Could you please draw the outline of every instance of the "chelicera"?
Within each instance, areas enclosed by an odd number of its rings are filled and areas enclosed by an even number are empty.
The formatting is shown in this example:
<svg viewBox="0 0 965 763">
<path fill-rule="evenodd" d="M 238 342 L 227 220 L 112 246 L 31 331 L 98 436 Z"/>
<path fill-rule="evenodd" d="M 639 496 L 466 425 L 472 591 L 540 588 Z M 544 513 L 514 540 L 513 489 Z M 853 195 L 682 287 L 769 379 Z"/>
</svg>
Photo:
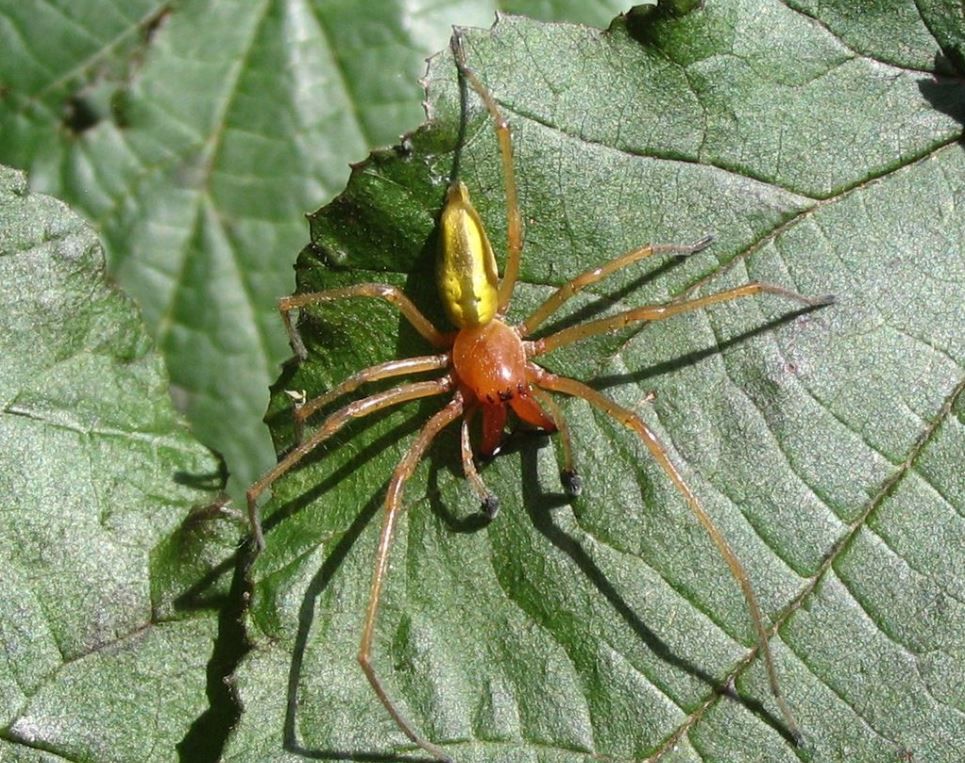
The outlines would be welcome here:
<svg viewBox="0 0 965 763">
<path fill-rule="evenodd" d="M 461 419 L 461 459 L 465 475 L 488 517 L 497 515 L 499 501 L 486 487 L 476 467 L 469 426 L 475 417 L 481 419 L 480 455 L 492 456 L 500 445 L 510 411 L 520 420 L 547 433 L 560 433 L 562 449 L 562 481 L 568 493 L 578 494 L 582 486 L 574 466 L 569 432 L 565 420 L 551 393 L 579 397 L 637 434 L 707 532 L 741 588 L 759 640 L 773 694 L 791 735 L 798 736 L 794 719 L 781 694 L 761 610 L 749 578 L 739 559 L 683 478 L 654 432 L 638 415 L 580 381 L 552 373 L 535 363 L 537 358 L 572 343 L 640 322 L 656 321 L 728 301 L 768 293 L 811 307 L 832 303 L 833 297 L 810 298 L 774 284 L 752 282 L 707 296 L 659 305 L 646 305 L 565 328 L 541 338 L 530 338 L 566 301 L 585 288 L 645 258 L 658 254 L 689 255 L 704 249 L 713 241 L 709 236 L 691 245 L 646 245 L 630 251 L 565 283 L 519 324 L 506 319 L 519 270 L 523 245 L 522 223 L 517 197 L 510 128 L 493 96 L 467 64 L 461 33 L 454 33 L 451 47 L 459 75 L 481 99 L 493 122 L 499 143 L 507 210 L 507 245 L 505 274 L 499 280 L 496 260 L 482 221 L 470 201 L 468 188 L 456 178 L 449 186 L 440 219 L 440 255 L 436 278 L 445 311 L 456 331 L 439 331 L 397 287 L 370 283 L 284 298 L 278 303 L 296 353 L 304 360 L 306 353 L 290 313 L 313 304 L 363 297 L 385 300 L 395 306 L 436 353 L 389 361 L 358 371 L 326 394 L 296 406 L 295 415 L 299 443 L 274 467 L 247 490 L 247 504 L 255 544 L 260 550 L 265 543 L 257 506 L 261 493 L 348 422 L 419 398 L 448 395 L 448 402 L 425 423 L 392 473 L 384 503 L 384 515 L 357 660 L 377 696 L 407 738 L 442 762 L 452 760 L 440 746 L 428 740 L 407 720 L 383 684 L 373 664 L 373 639 L 396 524 L 401 510 L 404 487 L 435 437 L 447 426 Z M 348 403 L 329 415 L 306 439 L 302 437 L 305 421 L 316 412 L 368 382 L 441 370 L 438 378 L 403 383 Z"/>
</svg>

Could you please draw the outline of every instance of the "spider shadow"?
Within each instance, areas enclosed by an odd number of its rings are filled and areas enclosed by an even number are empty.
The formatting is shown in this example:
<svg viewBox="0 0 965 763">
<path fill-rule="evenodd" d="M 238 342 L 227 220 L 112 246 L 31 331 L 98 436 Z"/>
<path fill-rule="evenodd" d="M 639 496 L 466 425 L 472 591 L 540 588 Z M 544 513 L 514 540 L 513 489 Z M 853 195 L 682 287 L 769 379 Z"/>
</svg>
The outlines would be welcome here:
<svg viewBox="0 0 965 763">
<path fill-rule="evenodd" d="M 537 450 L 549 443 L 549 437 L 539 430 L 519 429 L 510 434 L 501 447 L 499 457 L 513 453 L 520 454 L 522 489 L 522 501 L 532 526 L 558 549 L 569 556 L 584 575 L 653 654 L 667 664 L 691 675 L 710 687 L 714 695 L 738 702 L 778 732 L 793 746 L 797 744 L 792 734 L 784 726 L 781 718 L 767 710 L 761 701 L 738 695 L 732 686 L 721 682 L 710 674 L 674 653 L 670 648 L 639 616 L 620 594 L 576 538 L 566 532 L 553 518 L 556 511 L 572 503 L 572 498 L 562 493 L 545 493 L 540 487 L 537 464 Z M 439 494 L 436 490 L 430 496 L 433 512 L 443 520 L 451 531 L 463 533 L 475 532 L 486 527 L 489 523 L 501 521 L 499 516 L 492 519 L 478 511 L 467 516 L 457 516 L 438 499 Z M 433 460 L 434 473 L 442 465 Z M 454 475 L 458 470 L 458 465 L 450 465 Z M 429 484 L 436 484 L 434 476 Z"/>
<path fill-rule="evenodd" d="M 791 311 L 766 322 L 702 349 L 683 354 L 658 364 L 650 365 L 638 371 L 628 373 L 594 377 L 593 387 L 600 389 L 606 389 L 632 383 L 636 384 L 674 372 L 697 363 L 709 357 L 716 355 L 733 346 L 738 345 L 758 336 L 766 334 L 781 326 L 791 323 L 798 318 L 828 306 L 826 305 L 808 305 Z"/>
<path fill-rule="evenodd" d="M 605 293 L 587 292 L 592 300 L 571 312 L 560 316 L 554 315 L 534 333 L 538 336 L 547 336 L 565 328 L 579 324 L 598 317 L 608 308 L 625 303 L 631 295 L 637 292 L 648 284 L 657 280 L 667 273 L 683 264 L 689 258 L 685 256 L 669 256 L 668 259 L 649 271 L 639 274 L 623 286 Z"/>
<path fill-rule="evenodd" d="M 567 555 L 647 647 L 662 661 L 691 675 L 710 687 L 713 693 L 739 702 L 794 744 L 794 739 L 779 720 L 758 701 L 737 695 L 733 688 L 720 682 L 705 671 L 676 655 L 628 604 L 576 538 L 568 534 L 553 518 L 554 511 L 570 502 L 564 494 L 547 494 L 538 488 L 536 450 L 533 432 L 523 430 L 510 435 L 500 453 L 520 453 L 524 506 L 534 527 L 552 544 Z M 311 759 L 385 762 L 428 760 L 425 756 L 306 748 L 299 742 L 296 730 L 299 685 L 311 630 L 315 619 L 316 601 L 329 585 L 361 534 L 380 510 L 386 486 L 384 481 L 357 513 L 348 528 L 343 531 L 308 586 L 302 600 L 288 678 L 283 740 L 285 750 Z M 430 399 L 420 403 L 416 412 L 372 441 L 319 483 L 272 513 L 265 521 L 266 531 L 320 499 L 369 461 L 401 440 L 410 440 L 440 402 Z M 737 343 L 766 332 L 816 308 L 805 307 L 712 346 L 636 373 L 597 379 L 605 386 L 644 380 L 696 362 Z M 455 533 L 473 533 L 484 529 L 491 520 L 479 511 L 457 516 L 439 500 L 439 489 L 429 489 L 430 508 Z M 428 485 L 437 486 L 439 469 L 446 469 L 457 479 L 462 472 L 457 447 L 440 448 L 438 440 L 427 455 L 431 471 Z M 373 419 L 362 419 L 347 425 L 345 430 L 307 456 L 299 466 L 303 467 L 320 459 L 341 440 L 358 438 L 378 422 Z M 453 435 L 450 427 L 439 439 Z"/>
<path fill-rule="evenodd" d="M 226 520 L 220 510 L 226 501 L 222 500 L 205 506 L 198 506 L 186 515 L 180 524 L 155 548 L 153 556 L 189 572 L 182 588 L 170 591 L 174 612 L 214 615 L 217 630 L 205 663 L 205 694 L 208 705 L 196 715 L 175 747 L 179 760 L 219 760 L 232 729 L 240 722 L 243 710 L 231 679 L 250 647 L 243 625 L 250 589 L 246 575 L 248 555 L 244 544 L 235 546 L 217 561 L 196 570 L 198 560 L 207 558 L 206 547 L 216 541 L 212 536 L 221 532 L 214 523 Z M 209 475 L 200 475 L 202 485 Z M 173 478 L 178 483 L 180 473 Z"/>
<path fill-rule="evenodd" d="M 709 686 L 714 694 L 738 701 L 793 743 L 792 739 L 779 720 L 758 701 L 740 696 L 728 685 L 722 684 L 707 672 L 674 654 L 667 644 L 647 626 L 621 595 L 576 538 L 568 534 L 553 518 L 554 511 L 571 502 L 565 495 L 544 493 L 538 486 L 536 437 L 546 438 L 542 433 L 525 430 L 509 435 L 501 453 L 520 453 L 524 503 L 531 523 L 547 540 L 570 557 L 585 576 L 653 653 L 664 662 L 688 673 Z M 302 599 L 288 677 L 282 745 L 286 751 L 311 759 L 409 763 L 429 760 L 426 756 L 373 753 L 335 749 L 309 749 L 299 742 L 296 727 L 299 686 L 310 635 L 315 620 L 316 602 L 331 582 L 363 531 L 382 508 L 386 483 L 382 483 L 359 509 L 349 527 L 343 531 L 306 589 Z M 277 522 L 316 501 L 356 470 L 400 439 L 411 438 L 426 418 L 426 410 L 420 410 L 382 436 L 378 437 L 323 481 L 274 513 Z M 428 482 L 430 507 L 454 533 L 478 532 L 491 522 L 478 511 L 459 517 L 439 501 L 438 474 L 441 468 L 458 477 L 461 467 L 454 448 L 444 448 L 448 456 L 439 456 L 438 440 L 428 458 L 431 471 Z M 364 427 L 355 427 L 349 436 L 358 436 Z M 431 407 L 433 401 L 426 401 L 419 409 Z"/>
<path fill-rule="evenodd" d="M 689 674 L 710 687 L 712 694 L 738 702 L 774 729 L 794 747 L 797 743 L 780 718 L 768 710 L 761 701 L 739 695 L 729 683 L 722 683 L 709 673 L 676 654 L 636 613 L 577 539 L 568 533 L 554 519 L 554 510 L 571 503 L 572 499 L 562 494 L 546 494 L 539 488 L 536 448 L 520 448 L 523 492 L 523 503 L 534 527 L 553 545 L 572 559 L 583 574 L 652 653 L 663 662 Z"/>
<path fill-rule="evenodd" d="M 934 55 L 934 75 L 920 79 L 917 83 L 920 92 L 934 109 L 951 117 L 961 124 L 965 126 L 965 81 L 961 75 L 965 70 L 965 55 L 962 51 L 949 48 Z M 958 141 L 960 145 L 965 146 L 965 135 Z"/>
</svg>

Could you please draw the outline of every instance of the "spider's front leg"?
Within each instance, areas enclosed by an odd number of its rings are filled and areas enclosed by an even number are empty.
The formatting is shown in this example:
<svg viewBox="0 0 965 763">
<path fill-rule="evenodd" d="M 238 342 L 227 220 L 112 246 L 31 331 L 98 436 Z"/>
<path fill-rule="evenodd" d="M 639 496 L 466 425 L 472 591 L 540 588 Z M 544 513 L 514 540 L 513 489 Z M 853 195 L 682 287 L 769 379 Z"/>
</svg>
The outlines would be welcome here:
<svg viewBox="0 0 965 763">
<path fill-rule="evenodd" d="M 658 305 L 646 305 L 607 317 L 568 327 L 542 339 L 534 341 L 533 357 L 544 354 L 582 339 L 612 332 L 634 323 L 663 320 L 682 313 L 694 311 L 708 306 L 766 293 L 792 300 L 810 308 L 820 307 L 832 304 L 837 300 L 834 295 L 810 297 L 774 284 L 754 281 L 731 289 L 689 300 Z"/>
<path fill-rule="evenodd" d="M 438 330 L 403 292 L 396 287 L 387 284 L 373 283 L 363 283 L 319 292 L 304 293 L 281 298 L 278 305 L 293 350 L 301 360 L 307 359 L 307 351 L 296 326 L 291 321 L 291 312 L 310 305 L 358 297 L 382 299 L 396 306 L 417 332 L 437 349 L 446 349 L 451 343 L 451 338 Z"/>
</svg>

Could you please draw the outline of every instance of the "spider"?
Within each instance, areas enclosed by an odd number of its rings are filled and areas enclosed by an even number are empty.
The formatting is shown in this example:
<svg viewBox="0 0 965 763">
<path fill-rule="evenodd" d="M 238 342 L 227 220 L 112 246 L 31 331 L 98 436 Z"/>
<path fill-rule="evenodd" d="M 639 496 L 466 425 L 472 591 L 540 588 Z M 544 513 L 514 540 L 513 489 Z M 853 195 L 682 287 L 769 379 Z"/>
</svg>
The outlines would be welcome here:
<svg viewBox="0 0 965 763">
<path fill-rule="evenodd" d="M 581 491 L 581 481 L 574 467 L 569 429 L 550 392 L 581 398 L 635 433 L 680 493 L 717 548 L 743 592 L 765 662 L 770 687 L 790 734 L 798 739 L 797 725 L 781 693 L 761 611 L 745 568 L 684 479 L 655 433 L 638 415 L 580 381 L 549 372 L 533 361 L 563 346 L 633 324 L 661 320 L 723 302 L 768 292 L 813 308 L 832 303 L 833 296 L 811 298 L 771 283 L 753 282 L 698 298 L 658 305 L 646 305 L 562 329 L 541 338 L 530 338 L 564 303 L 585 288 L 645 258 L 662 253 L 686 257 L 711 245 L 710 235 L 690 245 L 646 245 L 629 251 L 566 282 L 519 324 L 506 321 L 520 266 L 523 244 L 522 222 L 517 197 L 510 127 L 493 95 L 468 65 L 461 31 L 455 31 L 450 44 L 461 84 L 468 83 L 487 109 L 498 139 L 507 214 L 507 250 L 505 272 L 500 280 L 492 247 L 464 183 L 454 177 L 448 187 L 439 222 L 440 246 L 437 281 L 445 312 L 457 329 L 445 333 L 436 328 L 404 293 L 392 285 L 368 283 L 282 298 L 278 305 L 295 352 L 303 361 L 308 355 L 290 313 L 314 304 L 361 297 L 387 300 L 435 350 L 435 354 L 390 360 L 354 373 L 330 391 L 311 400 L 295 402 L 296 446 L 247 490 L 247 506 L 255 547 L 262 550 L 265 543 L 258 510 L 259 497 L 268 487 L 349 422 L 419 398 L 448 395 L 448 402 L 429 418 L 394 469 L 385 495 L 383 520 L 357 659 L 370 685 L 401 731 L 414 743 L 440 761 L 452 761 L 447 752 L 421 735 L 390 697 L 373 664 L 373 641 L 395 528 L 402 508 L 403 489 L 436 435 L 461 418 L 460 452 L 465 477 L 479 500 L 485 517 L 491 520 L 499 512 L 499 499 L 487 489 L 475 465 L 469 427 L 475 418 L 481 419 L 480 455 L 485 459 L 497 453 L 511 410 L 520 421 L 561 438 L 563 487 L 573 496 Z M 366 383 L 435 370 L 443 375 L 427 381 L 412 381 L 360 398 L 331 413 L 307 439 L 302 437 L 305 421 L 314 413 Z"/>
</svg>

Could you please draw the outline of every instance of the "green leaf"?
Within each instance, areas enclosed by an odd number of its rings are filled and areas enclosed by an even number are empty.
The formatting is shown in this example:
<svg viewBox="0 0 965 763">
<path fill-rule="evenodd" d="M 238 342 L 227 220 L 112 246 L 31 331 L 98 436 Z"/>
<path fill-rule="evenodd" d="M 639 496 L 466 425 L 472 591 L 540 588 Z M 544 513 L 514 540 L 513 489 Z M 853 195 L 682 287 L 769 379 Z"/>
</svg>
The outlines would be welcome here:
<svg viewBox="0 0 965 763">
<path fill-rule="evenodd" d="M 0 514 L 0 709 L 0 759 L 9 760 L 147 761 L 171 758 L 176 744 L 198 752 L 226 729 L 226 721 L 208 724 L 209 741 L 191 742 L 191 727 L 209 708 L 207 665 L 218 629 L 216 611 L 225 598 L 227 582 L 216 568 L 230 558 L 237 528 L 200 521 L 182 524 L 192 507 L 209 501 L 220 478 L 218 461 L 191 437 L 170 403 L 167 374 L 132 302 L 103 281 L 103 251 L 91 229 L 57 200 L 26 192 L 23 175 L 2 167 L 0 176 L 0 489 L 3 510 Z"/>
<path fill-rule="evenodd" d="M 775 297 L 743 300 L 578 344 L 546 359 L 550 369 L 583 379 L 639 413 L 669 446 L 670 454 L 746 565 L 776 636 L 771 640 L 784 693 L 808 740 L 801 750 L 790 745 L 770 696 L 743 598 L 728 569 L 669 481 L 630 432 L 576 400 L 563 401 L 585 485 L 580 499 L 563 496 L 554 447 L 541 437 L 520 438 L 482 472 L 504 509 L 488 527 L 472 520 L 477 505 L 461 474 L 456 426 L 443 433 L 407 487 L 375 639 L 375 665 L 389 692 L 422 733 L 462 761 L 535 760 L 955 760 L 965 731 L 963 578 L 965 297 L 961 78 L 938 76 L 932 67 L 954 61 L 953 44 L 928 30 L 951 27 L 952 3 L 889 19 L 828 8 L 731 1 L 680 16 L 640 8 L 605 32 L 509 17 L 467 38 L 469 64 L 491 90 L 511 123 L 527 247 L 510 317 L 520 319 L 565 280 L 643 241 L 689 242 L 714 232 L 715 246 L 683 261 L 649 261 L 582 294 L 546 330 L 630 306 L 709 293 L 756 278 L 812 294 L 835 293 L 839 304 L 810 313 Z M 266 522 L 268 548 L 256 562 L 250 625 L 257 645 L 236 675 L 245 711 L 224 757 L 229 761 L 418 754 L 374 696 L 356 663 L 385 488 L 392 469 L 438 402 L 410 405 L 353 423 L 275 484 Z M 461 119 L 454 67 L 447 53 L 433 60 L 428 77 L 429 122 L 397 149 L 376 154 L 355 169 L 345 193 L 311 218 L 313 244 L 298 261 L 301 292 L 372 279 L 402 286 L 432 319 L 443 323 L 432 283 L 435 223 L 456 158 Z M 391 307 L 369 299 L 310 309 L 301 321 L 310 359 L 289 365 L 277 386 L 270 415 L 280 450 L 292 444 L 288 389 L 320 393 L 366 364 L 430 351 Z M 495 242 L 506 240 L 499 156 L 489 118 L 472 95 L 458 165 Z M 878 57 L 885 29 L 904 42 L 899 55 Z M 720 696 L 733 680 L 737 697 Z"/>
<path fill-rule="evenodd" d="M 236 496 L 272 463 L 273 454 L 262 418 L 270 385 L 287 351 L 275 303 L 293 288 L 291 265 L 305 238 L 304 212 L 332 197 L 345 183 L 349 161 L 362 158 L 369 148 L 395 141 L 421 119 L 419 83 L 425 57 L 445 44 L 451 23 L 489 25 L 498 5 L 492 0 L 446 0 L 421 9 L 401 0 L 387 0 L 361 8 L 355 0 L 258 3 L 197 0 L 175 4 L 146 0 L 121 3 L 87 0 L 55 4 L 0 0 L 0 161 L 29 170 L 32 187 L 65 199 L 85 214 L 102 235 L 111 272 L 139 304 L 171 371 L 178 402 L 202 440 L 226 456 Z M 603 24 L 621 7 L 615 0 L 591 4 L 519 0 L 512 9 Z"/>
</svg>

